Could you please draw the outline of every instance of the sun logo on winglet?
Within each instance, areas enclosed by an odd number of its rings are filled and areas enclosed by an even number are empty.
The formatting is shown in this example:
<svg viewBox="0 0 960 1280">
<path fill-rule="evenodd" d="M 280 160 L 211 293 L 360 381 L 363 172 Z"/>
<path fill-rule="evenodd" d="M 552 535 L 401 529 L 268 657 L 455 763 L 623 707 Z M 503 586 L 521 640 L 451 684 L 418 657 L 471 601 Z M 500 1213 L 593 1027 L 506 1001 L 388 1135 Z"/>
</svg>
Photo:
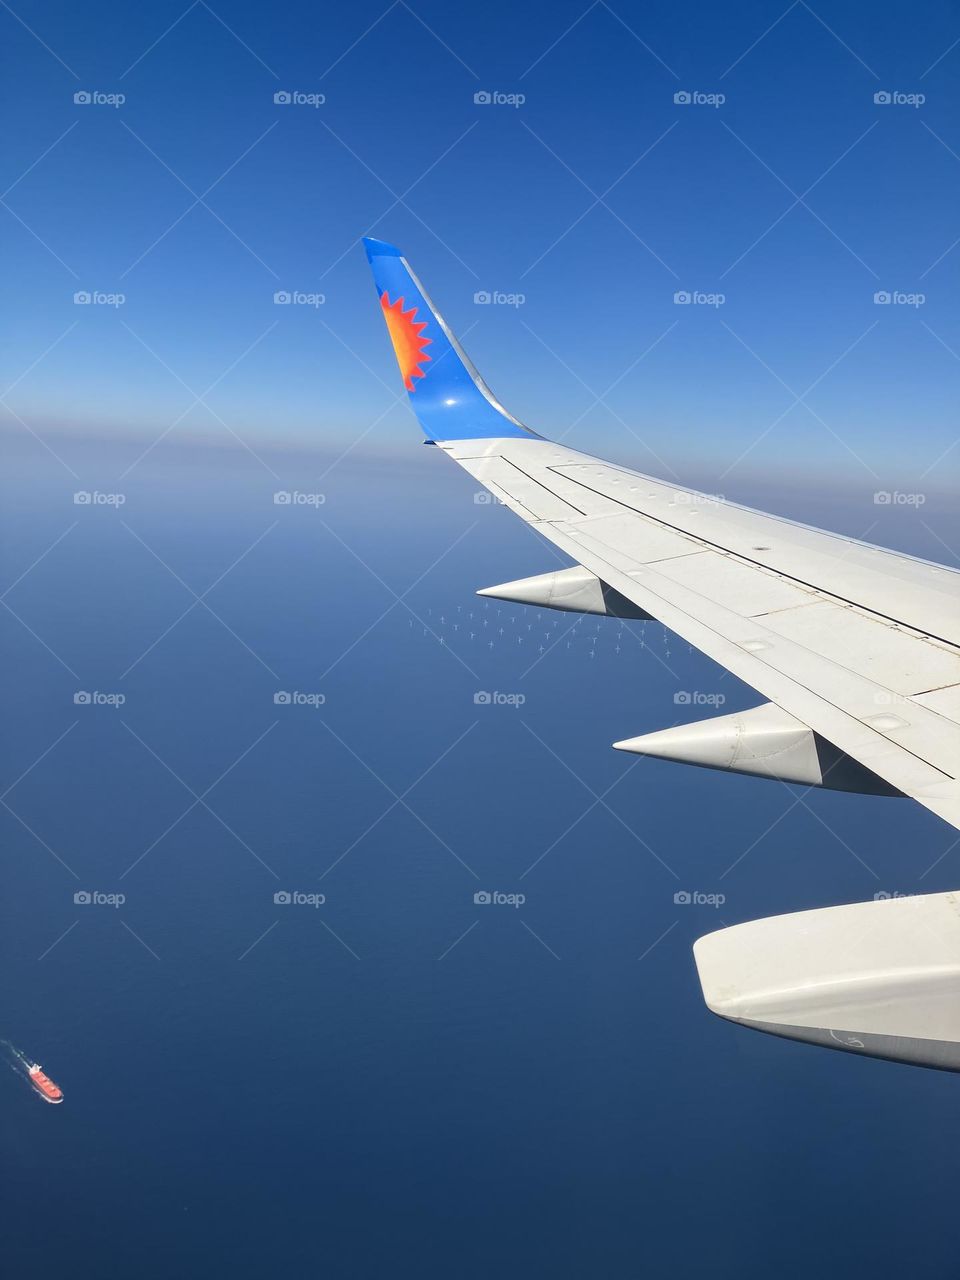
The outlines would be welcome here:
<svg viewBox="0 0 960 1280">
<path fill-rule="evenodd" d="M 407 310 L 403 309 L 404 300 L 401 295 L 392 305 L 385 290 L 381 296 L 381 306 L 406 390 L 412 393 L 417 389 L 413 378 L 424 378 L 425 372 L 420 366 L 432 358 L 423 350 L 433 341 L 421 335 L 427 327 L 427 321 L 416 322 L 417 307 L 413 306 Z"/>
</svg>

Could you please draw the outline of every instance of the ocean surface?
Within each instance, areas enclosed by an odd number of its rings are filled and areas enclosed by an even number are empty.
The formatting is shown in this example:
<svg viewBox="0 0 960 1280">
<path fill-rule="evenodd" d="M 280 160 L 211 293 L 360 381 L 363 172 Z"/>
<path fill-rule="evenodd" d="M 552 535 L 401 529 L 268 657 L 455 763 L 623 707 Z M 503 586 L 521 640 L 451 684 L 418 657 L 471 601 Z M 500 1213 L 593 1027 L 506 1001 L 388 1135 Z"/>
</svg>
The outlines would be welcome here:
<svg viewBox="0 0 960 1280">
<path fill-rule="evenodd" d="M 756 695 L 656 625 L 573 618 L 476 599 L 474 589 L 558 566 L 557 554 L 496 504 L 475 501 L 475 484 L 435 451 L 415 447 L 390 457 L 247 451 L 165 441 L 130 469 L 145 443 L 51 438 L 56 458 L 25 434 L 8 440 L 3 495 L 3 841 L 0 1033 L 41 1063 L 66 1094 L 62 1107 L 44 1106 L 14 1071 L 0 1074 L 4 1267 L 19 1275 L 380 1277 L 931 1276 L 955 1275 L 954 1214 L 960 1110 L 958 1078 L 791 1044 L 729 1027 L 704 1009 L 690 949 L 697 935 L 759 915 L 959 885 L 960 853 L 948 828 L 912 803 L 811 792 L 628 757 L 609 749 L 613 740 L 755 703 Z M 945 498 L 917 510 L 870 507 L 870 494 L 809 489 L 784 477 L 727 495 L 857 535 L 940 560 L 954 535 Z M 723 896 L 719 906 L 674 902 L 684 892 Z"/>
</svg>

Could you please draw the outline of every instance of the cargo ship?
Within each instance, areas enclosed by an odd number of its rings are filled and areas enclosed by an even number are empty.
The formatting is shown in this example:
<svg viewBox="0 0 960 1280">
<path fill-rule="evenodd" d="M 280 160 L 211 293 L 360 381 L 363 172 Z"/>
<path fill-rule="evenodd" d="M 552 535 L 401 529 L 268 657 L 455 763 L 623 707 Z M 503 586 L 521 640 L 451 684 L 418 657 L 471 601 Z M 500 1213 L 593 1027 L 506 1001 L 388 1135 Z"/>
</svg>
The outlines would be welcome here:
<svg viewBox="0 0 960 1280">
<path fill-rule="evenodd" d="M 34 1063 L 28 1066 L 28 1076 L 34 1089 L 44 1101 L 53 1104 L 63 1103 L 63 1094 L 61 1089 L 44 1073 L 39 1064 Z"/>
</svg>

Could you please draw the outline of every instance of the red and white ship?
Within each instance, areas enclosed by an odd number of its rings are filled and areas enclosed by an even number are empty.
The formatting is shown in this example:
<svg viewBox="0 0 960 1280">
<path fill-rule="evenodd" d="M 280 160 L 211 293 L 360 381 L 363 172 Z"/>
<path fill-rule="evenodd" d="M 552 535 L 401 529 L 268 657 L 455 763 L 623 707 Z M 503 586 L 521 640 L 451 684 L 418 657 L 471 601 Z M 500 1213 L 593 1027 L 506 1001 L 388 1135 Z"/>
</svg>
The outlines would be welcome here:
<svg viewBox="0 0 960 1280">
<path fill-rule="evenodd" d="M 28 1067 L 28 1076 L 33 1087 L 44 1101 L 53 1104 L 63 1103 L 63 1094 L 61 1089 L 44 1073 L 39 1064 L 34 1063 Z"/>
</svg>

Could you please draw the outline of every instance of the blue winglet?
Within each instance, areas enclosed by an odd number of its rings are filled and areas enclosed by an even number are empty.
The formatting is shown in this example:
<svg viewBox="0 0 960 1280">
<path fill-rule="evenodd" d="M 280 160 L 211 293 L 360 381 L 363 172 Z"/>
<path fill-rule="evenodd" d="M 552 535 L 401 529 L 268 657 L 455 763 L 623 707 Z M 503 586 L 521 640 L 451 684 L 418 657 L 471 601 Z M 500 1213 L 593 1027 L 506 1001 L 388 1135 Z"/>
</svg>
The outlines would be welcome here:
<svg viewBox="0 0 960 1280">
<path fill-rule="evenodd" d="M 382 310 L 411 405 L 427 438 L 436 441 L 507 437 L 537 438 L 537 434 L 514 419 L 492 394 L 444 322 L 398 248 L 380 240 L 365 238 L 363 242 L 374 277 Z"/>
</svg>

